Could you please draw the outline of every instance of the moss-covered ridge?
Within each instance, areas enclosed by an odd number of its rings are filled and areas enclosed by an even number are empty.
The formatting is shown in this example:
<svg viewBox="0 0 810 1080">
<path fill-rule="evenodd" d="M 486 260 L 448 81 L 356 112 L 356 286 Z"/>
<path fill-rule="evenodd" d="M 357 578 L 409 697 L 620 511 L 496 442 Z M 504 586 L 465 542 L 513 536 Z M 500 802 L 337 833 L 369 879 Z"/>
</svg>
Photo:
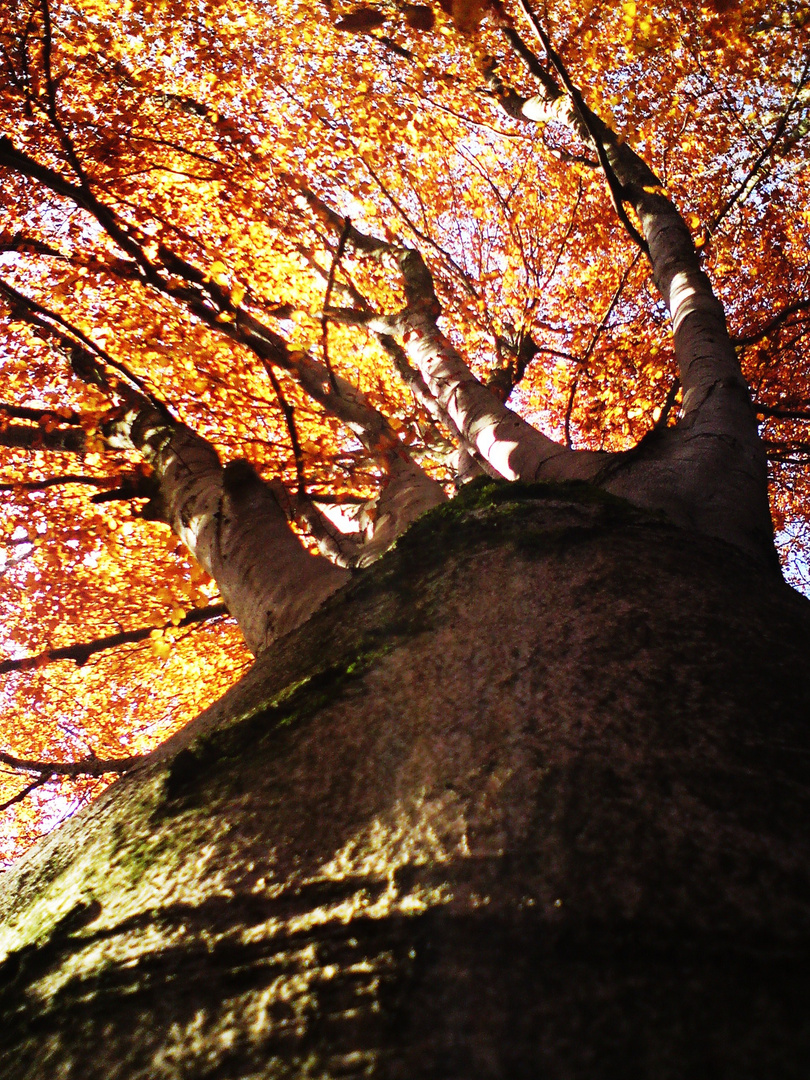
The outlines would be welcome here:
<svg viewBox="0 0 810 1080">
<path fill-rule="evenodd" d="M 427 632 L 442 613 L 441 576 L 447 563 L 486 545 L 511 546 L 521 553 L 541 557 L 558 552 L 595 533 L 640 524 L 660 524 L 662 519 L 586 483 L 508 483 L 483 479 L 466 485 L 453 500 L 431 511 L 413 525 L 378 563 L 357 573 L 355 580 L 327 603 L 325 612 L 307 625 L 313 637 L 319 642 L 318 624 L 338 608 L 342 613 L 341 635 L 329 631 L 329 663 L 316 665 L 309 674 L 293 681 L 243 715 L 195 739 L 172 759 L 165 782 L 166 801 L 194 799 L 206 767 L 213 764 L 220 772 L 223 761 L 240 760 L 247 746 L 256 747 L 274 736 L 277 729 L 300 721 L 320 710 L 394 648 L 397 640 Z M 370 620 L 354 610 L 374 595 L 375 619 Z M 415 578 L 429 588 L 413 591 Z"/>
</svg>

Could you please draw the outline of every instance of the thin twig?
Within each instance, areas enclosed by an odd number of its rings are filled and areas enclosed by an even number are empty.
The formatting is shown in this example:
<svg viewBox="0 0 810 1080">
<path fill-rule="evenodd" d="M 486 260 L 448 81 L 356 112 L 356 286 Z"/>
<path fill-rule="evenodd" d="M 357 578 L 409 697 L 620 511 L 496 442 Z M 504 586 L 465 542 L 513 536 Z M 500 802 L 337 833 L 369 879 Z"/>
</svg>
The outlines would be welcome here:
<svg viewBox="0 0 810 1080">
<path fill-rule="evenodd" d="M 0 812 L 7 810 L 12 806 L 22 801 L 26 798 L 35 790 L 47 783 L 53 778 L 51 773 L 43 773 L 27 785 L 13 797 L 0 804 Z"/>
<path fill-rule="evenodd" d="M 571 427 L 571 418 L 574 402 L 579 380 L 579 374 L 573 380 L 569 394 L 565 417 L 565 422 L 564 431 L 566 448 L 572 450 Z"/>
<path fill-rule="evenodd" d="M 330 268 L 327 281 L 321 321 L 322 337 L 322 350 L 323 358 L 329 377 L 331 387 L 335 394 L 339 394 L 337 382 L 330 360 L 328 348 L 328 334 L 329 318 L 327 310 L 330 306 L 331 294 L 334 286 L 337 269 L 343 256 L 351 231 L 351 219 L 347 216 L 344 221 L 335 253 Z"/>
<path fill-rule="evenodd" d="M 638 251 L 623 272 L 599 325 L 594 332 L 584 354 L 579 362 L 583 367 L 590 358 L 597 343 L 607 325 L 608 321 L 616 306 L 627 283 L 630 274 L 638 262 L 640 255 Z"/>
<path fill-rule="evenodd" d="M 299 438 L 295 421 L 294 408 L 287 400 L 271 364 L 265 363 L 265 369 L 283 415 L 289 436 L 295 462 L 298 492 L 303 496 L 306 492 L 306 479 L 303 453 Z"/>
</svg>

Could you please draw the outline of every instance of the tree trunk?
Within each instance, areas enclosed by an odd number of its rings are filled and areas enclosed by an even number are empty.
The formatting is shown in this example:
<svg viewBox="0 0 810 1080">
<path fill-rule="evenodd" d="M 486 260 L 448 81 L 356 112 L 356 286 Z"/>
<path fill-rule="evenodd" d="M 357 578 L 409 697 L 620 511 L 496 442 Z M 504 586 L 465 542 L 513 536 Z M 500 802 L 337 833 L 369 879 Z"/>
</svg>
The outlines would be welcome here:
<svg viewBox="0 0 810 1080">
<path fill-rule="evenodd" d="M 2 1074 L 5 1079 L 371 1077 L 389 1080 L 651 1077 L 804 1078 L 810 1058 L 810 891 L 807 829 L 810 605 L 768 571 L 719 539 L 690 533 L 586 485 L 473 485 L 414 525 L 393 550 L 327 600 L 308 622 L 275 644 L 233 691 L 4 875 Z"/>
</svg>

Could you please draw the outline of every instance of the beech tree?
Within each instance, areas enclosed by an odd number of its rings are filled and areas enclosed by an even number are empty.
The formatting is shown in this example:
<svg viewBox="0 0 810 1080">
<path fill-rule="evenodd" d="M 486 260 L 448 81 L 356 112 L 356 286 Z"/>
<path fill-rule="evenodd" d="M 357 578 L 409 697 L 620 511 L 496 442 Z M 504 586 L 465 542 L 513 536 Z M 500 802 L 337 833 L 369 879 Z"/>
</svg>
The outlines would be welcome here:
<svg viewBox="0 0 810 1080">
<path fill-rule="evenodd" d="M 803 580 L 808 407 L 806 189 L 810 64 L 803 11 L 757 3 L 695 7 L 561 3 L 537 13 L 529 3 L 197 5 L 129 1 L 111 20 L 106 0 L 15 0 L 0 14 L 3 340 L 6 565 L 5 747 L 9 855 L 116 775 L 127 774 L 5 875 L 7 1076 L 677 1076 L 799 1076 L 807 1057 L 808 1029 L 795 1004 L 806 991 L 808 603 L 784 583 L 773 529 L 793 580 Z"/>
</svg>

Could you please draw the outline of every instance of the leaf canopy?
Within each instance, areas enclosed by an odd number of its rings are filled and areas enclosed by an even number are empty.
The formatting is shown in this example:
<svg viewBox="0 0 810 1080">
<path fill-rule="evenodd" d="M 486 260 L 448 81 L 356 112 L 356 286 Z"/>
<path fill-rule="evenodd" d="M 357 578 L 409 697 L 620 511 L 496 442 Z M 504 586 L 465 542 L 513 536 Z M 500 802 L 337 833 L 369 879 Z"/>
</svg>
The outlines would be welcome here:
<svg viewBox="0 0 810 1080">
<path fill-rule="evenodd" d="M 169 0 L 8 0 L 0 12 L 0 359 L 4 384 L 0 414 L 2 648 L 10 660 L 37 658 L 3 675 L 1 748 L 20 758 L 58 761 L 142 754 L 224 691 L 251 660 L 231 620 L 187 617 L 217 602 L 217 588 L 163 524 L 136 513 L 146 505 L 143 462 L 105 444 L 101 430 L 113 404 L 108 393 L 77 375 L 76 356 L 31 316 L 31 303 L 77 332 L 230 460 L 247 457 L 261 473 L 348 509 L 378 492 L 386 471 L 349 425 L 314 401 L 292 369 L 270 371 L 233 331 L 249 315 L 286 340 L 291 358 L 313 356 L 358 388 L 429 474 L 451 486 L 450 438 L 407 386 L 364 312 L 396 312 L 404 301 L 397 267 L 340 245 L 345 218 L 367 235 L 396 239 L 420 250 L 433 276 L 445 332 L 478 377 L 509 396 L 510 405 L 546 433 L 576 447 L 620 449 L 678 410 L 671 327 L 642 255 L 616 216 L 593 150 L 562 126 L 508 116 L 492 89 L 491 74 L 522 99 L 537 93 L 537 75 L 509 31 L 532 40 L 520 7 L 464 0 L 435 4 L 243 0 L 183 4 Z M 589 105 L 645 159 L 686 218 L 720 298 L 762 421 L 772 466 L 772 506 L 786 565 L 795 582 L 807 585 L 810 377 L 805 355 L 810 316 L 810 56 L 807 12 L 801 3 L 551 0 L 544 14 L 547 32 Z M 9 807 L 0 844 L 9 859 L 107 780 L 58 777 Z M 57 660 L 60 649 L 138 630 L 139 639 Z M 12 769 L 0 776 L 0 802 L 14 800 L 32 778 Z M 355 318 L 324 317 L 325 303 Z"/>
</svg>

